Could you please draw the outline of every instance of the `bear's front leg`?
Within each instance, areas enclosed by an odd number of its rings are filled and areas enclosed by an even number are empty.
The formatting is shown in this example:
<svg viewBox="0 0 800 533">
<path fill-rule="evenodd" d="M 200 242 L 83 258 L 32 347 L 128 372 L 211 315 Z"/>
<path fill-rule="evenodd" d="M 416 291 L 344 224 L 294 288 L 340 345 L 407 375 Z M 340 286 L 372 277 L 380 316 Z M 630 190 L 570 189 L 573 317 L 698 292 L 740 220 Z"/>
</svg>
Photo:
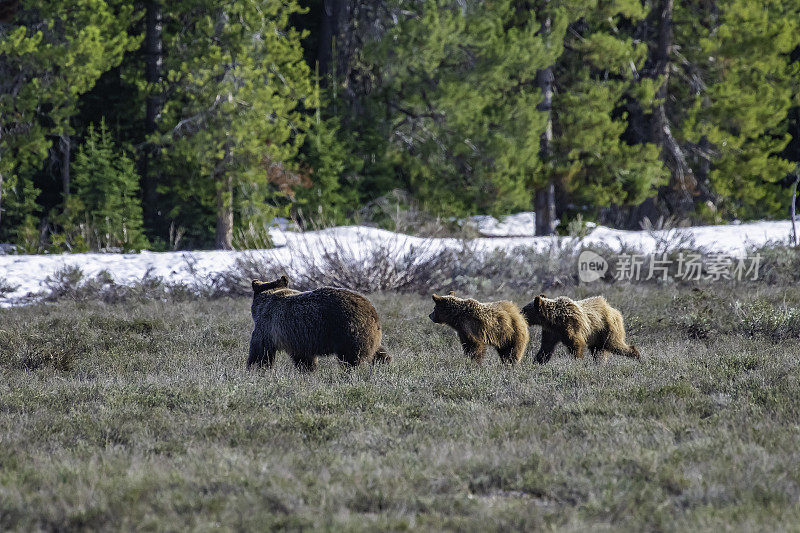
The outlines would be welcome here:
<svg viewBox="0 0 800 533">
<path fill-rule="evenodd" d="M 311 372 L 315 371 L 318 365 L 318 356 L 311 354 L 296 354 L 292 353 L 290 355 L 296 368 L 301 372 Z"/>
<path fill-rule="evenodd" d="M 476 339 L 474 339 L 462 332 L 458 332 L 459 339 L 465 354 L 479 364 L 481 363 L 485 355 L 486 347 L 484 343 Z"/>
<path fill-rule="evenodd" d="M 473 360 L 476 364 L 481 364 L 485 356 L 486 350 L 486 346 L 484 343 L 476 342 L 472 346 L 468 347 L 465 346 L 465 354 Z"/>
<path fill-rule="evenodd" d="M 542 335 L 541 346 L 535 357 L 535 361 L 540 364 L 546 364 L 552 356 L 559 341 L 558 335 L 543 328 Z"/>
<path fill-rule="evenodd" d="M 264 341 L 263 337 L 259 332 L 254 331 L 251 337 L 249 353 L 247 364 L 248 369 L 253 365 L 262 366 L 269 368 L 273 366 L 276 352 L 275 348 L 268 343 Z"/>
<path fill-rule="evenodd" d="M 582 359 L 584 356 L 585 348 L 586 346 L 584 341 L 578 340 L 570 340 L 567 344 L 568 349 L 571 354 L 577 359 Z"/>
</svg>

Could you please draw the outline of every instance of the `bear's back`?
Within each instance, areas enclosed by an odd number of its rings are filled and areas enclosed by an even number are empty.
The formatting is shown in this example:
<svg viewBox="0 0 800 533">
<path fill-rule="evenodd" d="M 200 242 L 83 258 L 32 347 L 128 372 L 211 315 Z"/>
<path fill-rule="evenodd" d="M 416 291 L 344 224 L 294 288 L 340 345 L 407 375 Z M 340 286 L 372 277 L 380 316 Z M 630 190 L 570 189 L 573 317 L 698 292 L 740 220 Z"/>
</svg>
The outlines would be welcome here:
<svg viewBox="0 0 800 533">
<path fill-rule="evenodd" d="M 376 350 L 381 340 L 381 329 L 377 312 L 367 298 L 346 289 L 324 287 L 306 292 L 284 290 L 258 295 L 253 305 L 253 312 L 256 328 L 261 330 L 277 348 L 307 353 L 324 354 L 356 349 L 361 344 L 375 344 L 370 350 Z"/>
<path fill-rule="evenodd" d="M 266 314 L 270 314 L 283 319 L 305 319 L 319 323 L 333 320 L 340 326 L 352 319 L 369 321 L 378 319 L 377 313 L 369 300 L 362 295 L 346 289 L 331 287 L 323 287 L 310 291 L 302 292 L 286 289 L 264 294 L 260 301 L 254 301 L 254 307 L 260 307 Z"/>
<path fill-rule="evenodd" d="M 605 328 L 606 324 L 608 323 L 610 307 L 603 296 L 595 296 L 575 302 L 585 313 L 592 331 L 597 331 Z"/>
</svg>

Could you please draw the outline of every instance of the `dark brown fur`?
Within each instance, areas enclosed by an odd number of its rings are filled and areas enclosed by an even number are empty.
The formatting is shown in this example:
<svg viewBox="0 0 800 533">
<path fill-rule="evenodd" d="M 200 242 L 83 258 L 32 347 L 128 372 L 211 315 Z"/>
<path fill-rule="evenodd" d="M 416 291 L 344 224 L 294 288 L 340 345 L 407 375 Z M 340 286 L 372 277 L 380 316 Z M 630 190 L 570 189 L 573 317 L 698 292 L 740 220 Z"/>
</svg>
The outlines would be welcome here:
<svg viewBox="0 0 800 533">
<path fill-rule="evenodd" d="M 301 370 L 315 370 L 319 355 L 335 354 L 341 363 L 348 366 L 354 366 L 364 362 L 389 362 L 391 357 L 381 345 L 382 332 L 377 312 L 369 300 L 359 294 L 345 289 L 326 287 L 307 292 L 301 292 L 288 288 L 288 278 L 284 276 L 272 282 L 252 281 L 254 294 L 251 311 L 255 327 L 251 337 L 248 365 L 273 366 L 277 349 L 287 351 L 294 363 Z"/>
<path fill-rule="evenodd" d="M 494 346 L 498 351 L 501 361 L 510 364 L 515 364 L 521 360 L 525 352 L 529 337 L 528 327 L 518 308 L 513 302 L 505 301 L 481 303 L 473 299 L 457 298 L 452 291 L 448 296 L 432 295 L 436 306 L 429 317 L 433 322 L 445 324 L 455 329 L 466 355 L 479 363 L 483 360 L 487 345 Z"/>
<path fill-rule="evenodd" d="M 544 364 L 549 360 L 559 342 L 563 342 L 575 358 L 582 358 L 587 346 L 596 360 L 600 357 L 606 360 L 606 351 L 637 359 L 641 357 L 637 347 L 626 344 L 624 323 L 621 313 L 616 309 L 610 306 L 601 295 L 577 301 L 562 296 L 552 300 L 541 294 L 521 310 L 529 324 L 542 326 L 542 344 L 536 356 L 537 363 Z"/>
</svg>

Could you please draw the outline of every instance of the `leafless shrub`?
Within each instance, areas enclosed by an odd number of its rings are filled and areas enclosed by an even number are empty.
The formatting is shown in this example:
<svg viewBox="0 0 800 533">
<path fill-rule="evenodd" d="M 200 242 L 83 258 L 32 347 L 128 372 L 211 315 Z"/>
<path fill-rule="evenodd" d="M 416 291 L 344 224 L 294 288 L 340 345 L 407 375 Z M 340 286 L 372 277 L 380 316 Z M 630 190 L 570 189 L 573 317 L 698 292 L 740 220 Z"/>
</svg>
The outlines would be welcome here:
<svg viewBox="0 0 800 533">
<path fill-rule="evenodd" d="M 117 282 L 109 271 L 103 270 L 93 277 L 87 277 L 78 266 L 66 266 L 45 279 L 45 291 L 39 295 L 44 301 L 72 300 L 77 301 L 98 301 L 106 303 L 115 303 L 131 301 L 141 302 L 150 300 L 169 301 L 173 302 L 190 300 L 198 298 L 212 298 L 245 293 L 244 289 L 236 285 L 237 280 L 223 274 L 203 276 L 195 270 L 189 282 L 166 280 L 162 277 L 153 275 L 152 270 L 148 270 L 141 278 L 131 282 Z"/>
<path fill-rule="evenodd" d="M 288 262 L 281 256 L 270 252 L 254 251 L 237 260 L 236 269 L 242 279 L 271 279 L 285 273 L 293 279 L 293 285 L 301 289 L 309 289 L 324 285 L 341 287 L 364 292 L 394 291 L 399 292 L 422 292 L 444 285 L 458 275 L 474 254 L 468 245 L 454 240 L 450 246 L 441 247 L 434 240 L 393 235 L 386 238 L 372 239 L 370 234 L 355 228 L 352 234 L 346 236 L 338 232 L 325 236 L 306 234 L 295 240 Z"/>
<path fill-rule="evenodd" d="M 354 230 L 352 234 L 344 236 L 338 233 L 333 235 L 307 234 L 294 241 L 288 253 L 277 254 L 271 251 L 253 251 L 238 259 L 234 270 L 238 286 L 246 287 L 251 279 L 273 279 L 285 273 L 292 279 L 295 287 L 306 290 L 325 285 L 342 287 L 369 293 L 386 291 L 423 293 L 450 289 L 471 293 L 488 293 L 501 290 L 535 291 L 577 284 L 577 258 L 583 249 L 592 249 L 611 258 L 611 249 L 603 246 L 586 247 L 578 239 L 554 239 L 551 246 L 543 250 L 524 246 L 509 250 L 483 250 L 472 240 L 451 240 L 444 243 L 436 240 L 392 235 L 376 237 L 371 233 Z"/>
<path fill-rule="evenodd" d="M 242 228 L 234 231 L 233 240 L 233 247 L 237 250 L 260 249 L 268 249 L 274 246 L 271 235 L 266 227 L 258 227 L 251 224 L 246 228 Z"/>
<path fill-rule="evenodd" d="M 71 299 L 77 299 L 81 283 L 84 279 L 84 274 L 81 268 L 74 266 L 66 266 L 59 269 L 51 275 L 47 276 L 44 281 L 44 285 L 46 289 L 46 299 L 50 300 Z"/>
<path fill-rule="evenodd" d="M 667 254 L 684 250 L 698 250 L 695 237 L 688 229 L 690 224 L 689 220 L 680 220 L 674 216 L 666 217 L 661 216 L 654 222 L 647 217 L 644 218 L 640 225 L 655 242 L 654 253 L 658 255 Z"/>
<path fill-rule="evenodd" d="M 0 277 L 0 297 L 4 297 L 7 294 L 16 291 L 19 286 L 18 285 L 14 285 L 7 281 L 4 277 Z"/>
<path fill-rule="evenodd" d="M 674 249 L 664 256 L 645 255 L 637 248 L 592 244 L 571 238 L 553 239 L 547 248 L 523 246 L 512 249 L 489 250 L 481 247 L 482 241 L 450 239 L 445 241 L 386 233 L 380 234 L 360 228 L 341 229 L 290 235 L 290 245 L 284 248 L 243 252 L 235 262 L 234 268 L 209 274 L 196 267 L 196 261 L 189 253 L 184 256 L 188 272 L 185 281 L 170 281 L 147 272 L 139 279 L 120 283 L 108 272 L 103 271 L 93 277 L 86 277 L 79 267 L 65 267 L 46 278 L 44 292 L 36 297 L 49 301 L 63 300 L 115 302 L 152 300 L 171 301 L 251 295 L 251 279 L 274 279 L 283 274 L 289 275 L 298 289 L 307 290 L 323 286 L 336 286 L 367 293 L 383 292 L 422 293 L 451 290 L 488 297 L 498 293 L 536 294 L 540 291 L 557 292 L 559 288 L 578 285 L 577 259 L 583 251 L 591 250 L 608 261 L 608 270 L 597 286 L 600 291 L 603 283 L 614 283 L 622 262 L 626 256 L 637 255 L 642 259 L 637 276 L 628 278 L 635 282 L 664 283 L 663 271 L 650 275 L 651 262 L 668 260 L 667 282 L 682 282 L 677 270 L 679 253 L 700 255 L 702 251 Z M 800 252 L 797 248 L 770 246 L 750 251 L 751 256 L 757 253 L 761 256 L 758 282 L 790 286 L 800 281 Z M 683 282 L 703 285 L 706 278 L 704 269 L 700 278 Z M 722 278 L 712 283 L 738 283 L 735 279 Z"/>
<path fill-rule="evenodd" d="M 185 228 L 181 226 L 176 226 L 174 221 L 171 221 L 169 229 L 169 245 L 171 250 L 178 250 L 184 234 L 185 232 Z"/>
</svg>

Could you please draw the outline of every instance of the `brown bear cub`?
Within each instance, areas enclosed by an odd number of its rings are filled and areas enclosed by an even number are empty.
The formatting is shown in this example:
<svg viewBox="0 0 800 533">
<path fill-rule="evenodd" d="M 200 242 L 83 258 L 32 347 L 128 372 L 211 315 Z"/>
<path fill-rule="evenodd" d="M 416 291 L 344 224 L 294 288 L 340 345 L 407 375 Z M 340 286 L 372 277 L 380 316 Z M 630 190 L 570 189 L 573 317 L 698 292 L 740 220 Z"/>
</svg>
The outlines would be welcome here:
<svg viewBox="0 0 800 533">
<path fill-rule="evenodd" d="M 447 325 L 455 329 L 466 355 L 480 363 L 485 355 L 487 344 L 497 348 L 502 363 L 515 364 L 522 359 L 529 339 L 528 327 L 518 307 L 510 301 L 502 301 L 487 303 L 481 303 L 473 299 L 457 298 L 452 291 L 446 296 L 432 295 L 436 306 L 429 317 L 433 322 Z"/>
<path fill-rule="evenodd" d="M 251 309 L 254 325 L 250 345 L 248 364 L 272 367 L 277 350 L 284 350 L 289 354 L 298 370 L 312 371 L 316 368 L 319 355 L 335 354 L 342 365 L 354 366 L 364 362 L 389 362 L 392 358 L 381 346 L 382 332 L 377 312 L 369 300 L 359 294 L 345 289 L 324 287 L 312 291 L 302 292 L 288 288 L 289 281 L 286 275 L 272 282 L 252 281 L 254 295 Z"/>
<path fill-rule="evenodd" d="M 542 325 L 542 343 L 535 359 L 537 363 L 544 364 L 550 359 L 558 343 L 563 342 L 575 358 L 582 358 L 587 346 L 595 359 L 601 356 L 606 359 L 606 350 L 629 357 L 637 359 L 641 357 L 637 348 L 626 344 L 624 324 L 621 313 L 609 305 L 601 295 L 577 301 L 562 296 L 552 300 L 541 294 L 524 307 L 522 311 L 529 325 Z"/>
</svg>

